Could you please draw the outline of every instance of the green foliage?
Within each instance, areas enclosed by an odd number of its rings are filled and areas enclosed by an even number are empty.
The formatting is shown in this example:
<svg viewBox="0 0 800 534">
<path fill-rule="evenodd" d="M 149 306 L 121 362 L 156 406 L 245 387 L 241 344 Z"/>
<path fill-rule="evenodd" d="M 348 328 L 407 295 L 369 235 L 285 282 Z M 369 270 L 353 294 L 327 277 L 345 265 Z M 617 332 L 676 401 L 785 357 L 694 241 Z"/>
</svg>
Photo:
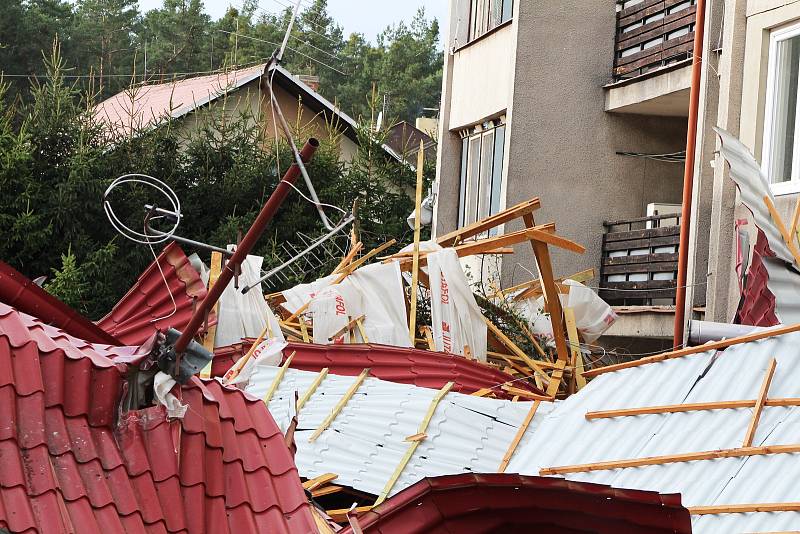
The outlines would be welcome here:
<svg viewBox="0 0 800 534">
<path fill-rule="evenodd" d="M 64 61 L 56 44 L 45 66 L 47 77 L 33 86 L 31 101 L 11 104 L 6 85 L 0 84 L 0 234 L 0 257 L 30 277 L 54 273 L 47 289 L 95 320 L 107 313 L 153 259 L 151 248 L 122 239 L 106 220 L 102 200 L 107 187 L 118 176 L 129 173 L 148 174 L 167 182 L 181 200 L 183 217 L 178 234 L 221 247 L 236 242 L 238 231 L 246 231 L 292 160 L 287 146 L 271 144 L 252 116 L 197 112 L 197 128 L 179 128 L 177 122 L 164 122 L 160 126 L 113 139 L 97 127 L 89 115 L 93 99 L 64 79 Z M 367 250 L 394 238 L 409 243 L 412 234 L 405 220 L 414 207 L 410 195 L 415 179 L 413 171 L 387 156 L 380 146 L 383 140 L 364 127 L 360 131 L 361 147 L 352 164 L 341 164 L 335 140 L 324 142 L 307 168 L 323 202 L 349 209 L 356 198 L 360 199 L 359 217 L 361 238 Z M 297 234 L 320 235 L 324 232 L 315 208 L 296 193 L 291 193 L 253 252 L 265 257 L 265 269 L 287 259 L 277 252 L 280 244 L 289 243 L 303 249 Z M 109 199 L 128 226 L 142 228 L 146 205 L 163 200 L 145 188 L 127 187 L 114 191 Z M 332 265 L 286 283 L 306 281 L 327 274 Z M 210 253 L 185 248 L 187 255 L 197 251 L 207 263 Z M 301 145 L 305 137 L 298 131 L 297 143 Z M 427 182 L 432 178 L 432 168 L 427 168 Z M 301 179 L 297 186 L 307 195 Z"/>
</svg>

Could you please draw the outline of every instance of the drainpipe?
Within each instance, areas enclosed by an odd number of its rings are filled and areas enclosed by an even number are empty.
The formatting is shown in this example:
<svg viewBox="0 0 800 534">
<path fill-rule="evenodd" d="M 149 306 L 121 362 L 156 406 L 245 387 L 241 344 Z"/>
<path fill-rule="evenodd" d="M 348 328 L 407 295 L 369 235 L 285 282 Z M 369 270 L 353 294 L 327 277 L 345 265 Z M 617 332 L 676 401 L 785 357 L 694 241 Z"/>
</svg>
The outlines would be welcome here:
<svg viewBox="0 0 800 534">
<path fill-rule="evenodd" d="M 287 171 L 265 204 L 233 255 L 227 262 L 216 282 L 208 292 L 205 298 L 201 301 L 183 332 L 175 343 L 174 350 L 177 356 L 176 363 L 176 369 L 182 354 L 205 320 L 207 314 L 214 306 L 233 277 L 235 272 L 252 249 L 288 194 L 291 186 L 300 174 L 300 167 L 294 162 Z M 310 138 L 300 153 L 303 162 L 308 163 L 320 144 L 316 139 Z"/>
<path fill-rule="evenodd" d="M 686 297 L 687 275 L 689 255 L 689 238 L 691 223 L 691 211 L 696 145 L 698 125 L 698 118 L 700 91 L 701 69 L 703 54 L 706 4 L 706 0 L 697 0 L 692 68 L 685 166 L 684 175 L 680 239 L 679 248 L 678 273 L 676 296 L 676 308 L 673 345 L 678 348 L 684 345 L 686 320 Z"/>
</svg>

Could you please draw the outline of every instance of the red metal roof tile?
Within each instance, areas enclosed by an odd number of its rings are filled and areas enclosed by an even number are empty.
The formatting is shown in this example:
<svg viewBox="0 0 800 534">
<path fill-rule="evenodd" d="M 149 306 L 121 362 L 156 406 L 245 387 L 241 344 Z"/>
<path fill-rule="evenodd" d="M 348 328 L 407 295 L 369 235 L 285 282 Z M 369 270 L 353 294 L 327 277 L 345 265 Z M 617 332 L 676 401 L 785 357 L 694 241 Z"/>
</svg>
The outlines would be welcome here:
<svg viewBox="0 0 800 534">
<path fill-rule="evenodd" d="M 111 335 L 41 288 L 33 282 L 4 262 L 0 260 L 0 301 L 32 316 L 39 318 L 42 322 L 53 325 L 74 336 L 96 343 L 103 343 L 111 345 L 121 345 L 119 341 Z"/>
<path fill-rule="evenodd" d="M 690 513 L 680 505 L 680 496 L 662 495 L 655 492 L 616 489 L 609 486 L 568 481 L 558 478 L 534 477 L 511 474 L 459 474 L 425 479 L 407 488 L 370 511 L 358 516 L 358 524 L 365 534 L 403 534 L 437 532 L 484 532 L 505 531 L 534 532 L 659 533 L 691 533 Z M 345 528 L 341 534 L 353 534 L 352 528 Z"/>
<path fill-rule="evenodd" d="M 314 521 L 291 456 L 282 435 L 263 403 L 216 382 L 204 383 L 195 378 L 176 392 L 189 407 L 185 421 L 167 421 L 164 408 L 157 406 L 128 413 L 116 421 L 127 363 L 141 358 L 135 348 L 89 344 L 0 303 L 0 439 L 0 526 L 15 532 L 101 532 L 111 534 L 186 532 L 199 533 L 315 532 Z"/>
<path fill-rule="evenodd" d="M 107 315 L 97 323 L 100 327 L 126 345 L 141 345 L 158 330 L 163 331 L 171 327 L 182 331 L 190 319 L 195 306 L 195 300 L 202 300 L 207 292 L 198 272 L 193 268 L 183 250 L 175 243 L 167 245 L 155 261 L 146 269 L 128 292 Z M 213 313 L 209 318 L 209 325 L 214 324 L 216 319 Z M 174 307 L 170 293 L 175 300 Z M 164 283 L 166 278 L 169 291 Z"/>
<path fill-rule="evenodd" d="M 370 368 L 370 375 L 383 380 L 435 389 L 439 389 L 451 381 L 455 382 L 453 391 L 469 394 L 484 388 L 490 388 L 516 379 L 494 367 L 458 356 L 443 353 L 373 344 L 355 345 L 323 345 L 290 342 L 284 352 L 284 358 L 295 351 L 291 366 L 295 369 L 317 372 L 326 367 L 335 375 L 356 376 L 366 368 Z M 254 340 L 246 340 L 242 343 L 216 349 L 212 365 L 212 376 L 222 376 L 250 347 Z M 542 391 L 523 381 L 515 381 L 514 387 L 545 395 Z M 497 386 L 494 391 L 497 398 L 512 398 Z"/>
<path fill-rule="evenodd" d="M 781 324 L 776 315 L 776 296 L 768 289 L 769 274 L 763 261 L 763 257 L 776 257 L 770 249 L 766 236 L 763 231 L 759 229 L 750 265 L 747 274 L 746 285 L 743 289 L 741 304 L 734 322 L 740 324 L 767 327 Z"/>
</svg>

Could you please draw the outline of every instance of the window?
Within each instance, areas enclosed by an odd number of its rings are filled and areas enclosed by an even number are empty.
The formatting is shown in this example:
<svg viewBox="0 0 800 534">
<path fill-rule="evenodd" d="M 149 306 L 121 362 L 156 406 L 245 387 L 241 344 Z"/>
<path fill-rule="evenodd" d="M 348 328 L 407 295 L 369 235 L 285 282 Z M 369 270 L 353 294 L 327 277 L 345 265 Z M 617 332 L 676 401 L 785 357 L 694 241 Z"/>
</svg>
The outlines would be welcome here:
<svg viewBox="0 0 800 534">
<path fill-rule="evenodd" d="M 513 7 L 513 0 L 470 0 L 469 31 L 469 39 L 470 41 L 484 34 L 511 19 Z"/>
<path fill-rule="evenodd" d="M 762 154 L 762 169 L 777 194 L 800 191 L 800 136 L 796 134 L 799 119 L 798 114 L 798 76 L 800 72 L 800 24 L 792 27 L 773 32 L 770 38 L 768 75 Z"/>
<path fill-rule="evenodd" d="M 478 220 L 500 212 L 503 163 L 505 148 L 505 134 L 506 128 L 503 117 L 461 132 L 462 138 L 462 147 L 459 200 L 459 227 L 466 226 Z"/>
</svg>

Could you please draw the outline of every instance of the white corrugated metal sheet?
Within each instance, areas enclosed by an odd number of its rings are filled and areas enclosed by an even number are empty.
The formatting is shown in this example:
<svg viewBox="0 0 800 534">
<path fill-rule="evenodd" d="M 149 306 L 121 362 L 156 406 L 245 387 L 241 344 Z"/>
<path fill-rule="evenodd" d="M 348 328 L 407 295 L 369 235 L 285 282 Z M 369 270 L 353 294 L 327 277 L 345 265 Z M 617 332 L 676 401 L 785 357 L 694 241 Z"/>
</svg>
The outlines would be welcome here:
<svg viewBox="0 0 800 534">
<path fill-rule="evenodd" d="M 777 363 L 768 398 L 800 397 L 800 332 L 731 347 L 722 352 L 708 352 L 635 367 L 600 375 L 579 393 L 558 404 L 543 403 L 506 471 L 537 476 L 542 468 L 742 447 L 753 409 L 717 410 L 586 420 L 586 412 L 662 405 L 756 399 L 772 356 Z M 297 462 L 301 475 L 311 477 L 330 472 L 340 474 L 336 482 L 375 494 L 381 491 L 408 446 L 404 438 L 415 433 L 436 391 L 368 378 L 327 431 L 312 445 L 307 439 L 356 378 L 329 376 L 300 413 Z M 800 502 L 800 454 L 774 454 L 744 458 L 727 458 L 568 474 L 567 479 L 628 488 L 680 494 L 686 507 L 734 504 Z M 494 472 L 530 405 L 451 393 L 439 404 L 428 430 L 428 439 L 422 442 L 395 486 L 394 493 L 424 477 L 458 472 Z M 800 530 L 799 512 L 697 515 L 693 519 L 694 531 L 702 533 Z M 800 407 L 769 407 L 765 407 L 752 445 L 800 445 Z M 294 390 L 302 396 L 317 374 L 289 369 L 269 407 L 283 429 L 288 423 Z M 276 368 L 262 368 L 247 391 L 263 396 L 276 373 Z"/>
<path fill-rule="evenodd" d="M 380 494 L 410 444 L 404 438 L 416 434 L 437 390 L 367 378 L 328 429 L 312 444 L 307 439 L 329 414 L 357 377 L 328 375 L 301 411 L 296 435 L 297 451 L 296 462 L 301 475 L 310 478 L 330 472 L 338 474 L 337 483 L 375 494 Z M 394 487 L 393 494 L 425 477 L 466 472 L 495 472 L 530 407 L 530 402 L 515 402 L 450 393 L 439 404 L 427 430 L 428 438 L 421 443 Z M 269 408 L 281 428 L 285 430 L 290 422 L 295 391 L 301 398 L 316 378 L 317 373 L 288 369 L 269 403 Z M 263 398 L 278 372 L 278 368 L 261 366 L 251 378 L 246 392 Z M 553 407 L 553 403 L 541 403 L 531 427 L 540 424 Z"/>
<path fill-rule="evenodd" d="M 787 265 L 797 265 L 773 219 L 763 199 L 767 196 L 775 202 L 767 180 L 756 161 L 746 146 L 725 130 L 714 128 L 721 140 L 721 154 L 730 165 L 730 175 L 738 187 L 741 197 L 741 201 L 753 215 L 756 226 L 763 231 L 767 238 L 770 249 L 776 254 L 777 258 L 763 258 L 769 276 L 767 285 L 771 293 L 776 297 L 775 312 L 778 319 L 785 324 L 792 324 L 800 322 L 800 275 L 790 270 Z"/>
<path fill-rule="evenodd" d="M 769 392 L 771 398 L 800 396 L 800 334 L 792 334 L 732 347 L 716 355 L 710 352 L 627 369 L 599 376 L 578 394 L 561 403 L 520 448 L 507 471 L 538 475 L 540 468 L 741 447 L 752 413 L 751 409 L 701 411 L 670 414 L 657 414 L 587 421 L 584 414 L 593 411 L 671 404 L 753 399 L 757 397 L 769 361 L 774 355 L 778 364 Z M 648 489 L 666 493 L 680 492 L 686 507 L 800 501 L 800 486 L 796 482 L 800 469 L 800 454 L 774 455 L 697 461 L 582 473 L 568 474 L 567 479 L 607 484 L 622 488 Z M 695 516 L 695 532 L 749 532 L 800 529 L 800 512 Z M 752 445 L 791 445 L 800 443 L 800 408 L 765 407 Z"/>
</svg>

